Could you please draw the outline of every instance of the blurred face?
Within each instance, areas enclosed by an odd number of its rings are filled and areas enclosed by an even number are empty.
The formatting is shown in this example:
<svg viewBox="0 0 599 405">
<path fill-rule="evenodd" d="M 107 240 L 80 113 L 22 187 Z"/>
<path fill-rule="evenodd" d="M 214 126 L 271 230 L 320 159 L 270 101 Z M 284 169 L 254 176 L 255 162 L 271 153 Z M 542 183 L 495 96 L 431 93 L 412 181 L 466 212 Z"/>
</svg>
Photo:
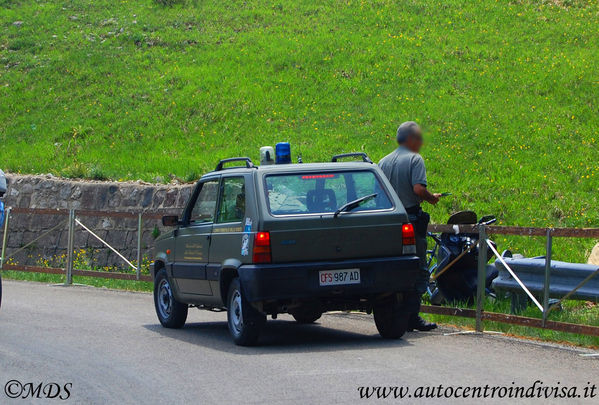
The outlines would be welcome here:
<svg viewBox="0 0 599 405">
<path fill-rule="evenodd" d="M 421 148 L 422 148 L 423 142 L 423 137 L 421 131 L 419 131 L 409 136 L 404 145 L 407 149 L 415 153 L 419 153 Z"/>
</svg>

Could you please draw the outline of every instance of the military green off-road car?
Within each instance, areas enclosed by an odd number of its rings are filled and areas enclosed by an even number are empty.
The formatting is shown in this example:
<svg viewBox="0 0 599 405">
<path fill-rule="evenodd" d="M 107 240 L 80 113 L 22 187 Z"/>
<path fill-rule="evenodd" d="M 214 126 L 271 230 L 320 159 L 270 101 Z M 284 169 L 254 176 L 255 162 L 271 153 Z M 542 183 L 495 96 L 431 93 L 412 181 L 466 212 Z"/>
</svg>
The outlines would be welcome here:
<svg viewBox="0 0 599 405">
<path fill-rule="evenodd" d="M 410 314 L 402 305 L 405 294 L 413 292 L 418 269 L 413 230 L 403 207 L 381 170 L 363 154 L 349 154 L 363 156 L 363 162 L 337 162 L 337 156 L 330 163 L 254 166 L 249 158 L 226 159 L 199 181 L 181 217 L 169 216 L 163 218 L 163 224 L 176 228 L 157 240 L 155 260 L 151 268 L 155 284 L 154 297 L 157 315 L 162 325 L 169 328 L 183 327 L 190 306 L 213 310 L 227 310 L 229 328 L 235 343 L 242 345 L 256 344 L 268 314 L 275 318 L 280 313 L 289 313 L 300 323 L 312 323 L 328 310 L 356 310 L 373 313 L 378 332 L 385 338 L 399 338 L 406 332 Z M 243 167 L 223 167 L 231 162 L 243 162 Z"/>
</svg>

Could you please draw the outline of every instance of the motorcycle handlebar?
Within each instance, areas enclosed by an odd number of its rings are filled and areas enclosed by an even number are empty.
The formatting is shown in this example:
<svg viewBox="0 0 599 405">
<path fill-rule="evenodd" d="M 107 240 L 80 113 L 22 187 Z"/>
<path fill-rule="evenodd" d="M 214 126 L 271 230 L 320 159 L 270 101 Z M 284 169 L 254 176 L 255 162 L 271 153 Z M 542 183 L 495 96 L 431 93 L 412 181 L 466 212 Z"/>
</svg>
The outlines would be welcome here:
<svg viewBox="0 0 599 405">
<path fill-rule="evenodd" d="M 478 223 L 486 226 L 487 226 L 492 224 L 496 222 L 497 222 L 497 218 L 494 218 L 487 221 Z"/>
</svg>

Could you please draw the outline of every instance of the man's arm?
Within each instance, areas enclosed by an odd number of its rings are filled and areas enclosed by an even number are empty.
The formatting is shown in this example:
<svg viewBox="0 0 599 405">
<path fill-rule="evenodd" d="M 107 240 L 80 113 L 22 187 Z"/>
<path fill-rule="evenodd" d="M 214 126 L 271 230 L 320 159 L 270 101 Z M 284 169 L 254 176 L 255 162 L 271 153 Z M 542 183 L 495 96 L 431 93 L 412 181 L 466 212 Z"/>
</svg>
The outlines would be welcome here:
<svg viewBox="0 0 599 405">
<path fill-rule="evenodd" d="M 415 184 L 413 187 L 413 192 L 423 200 L 426 201 L 431 204 L 434 205 L 438 203 L 441 195 L 437 193 L 434 194 L 429 192 L 426 186 L 422 184 Z"/>
</svg>

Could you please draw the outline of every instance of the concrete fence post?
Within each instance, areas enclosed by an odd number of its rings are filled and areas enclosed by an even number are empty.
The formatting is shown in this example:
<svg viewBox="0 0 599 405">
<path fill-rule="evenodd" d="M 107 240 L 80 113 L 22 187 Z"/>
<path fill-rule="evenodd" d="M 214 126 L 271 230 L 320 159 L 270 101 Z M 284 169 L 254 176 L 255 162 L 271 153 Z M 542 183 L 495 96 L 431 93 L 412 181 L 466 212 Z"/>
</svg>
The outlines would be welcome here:
<svg viewBox="0 0 599 405">
<path fill-rule="evenodd" d="M 479 235 L 478 246 L 478 272 L 477 277 L 478 281 L 477 286 L 477 296 L 476 319 L 476 332 L 483 332 L 483 325 L 482 318 L 484 305 L 485 295 L 487 252 L 487 242 L 486 227 L 483 223 L 478 226 Z"/>
<path fill-rule="evenodd" d="M 143 214 L 139 212 L 138 221 L 138 229 L 137 252 L 137 259 L 136 278 L 139 282 L 141 276 L 142 256 L 142 250 L 141 252 L 142 246 L 143 224 Z"/>
<path fill-rule="evenodd" d="M 0 269 L 3 269 L 5 258 L 8 237 L 9 225 L 11 209 L 9 206 L 6 210 L 5 215 L 4 231 L 3 233 L 2 248 L 0 262 Z"/>
<path fill-rule="evenodd" d="M 552 255 L 552 236 L 553 230 L 548 227 L 546 235 L 546 250 L 545 273 L 544 285 L 543 306 L 543 315 L 542 326 L 545 327 L 550 308 L 549 307 L 550 280 L 551 265 Z"/>
<path fill-rule="evenodd" d="M 72 285 L 73 268 L 74 256 L 73 258 L 74 250 L 74 243 L 75 221 L 75 210 L 71 209 L 69 212 L 68 229 L 67 257 L 66 270 L 65 268 L 66 274 L 65 285 Z"/>
</svg>

